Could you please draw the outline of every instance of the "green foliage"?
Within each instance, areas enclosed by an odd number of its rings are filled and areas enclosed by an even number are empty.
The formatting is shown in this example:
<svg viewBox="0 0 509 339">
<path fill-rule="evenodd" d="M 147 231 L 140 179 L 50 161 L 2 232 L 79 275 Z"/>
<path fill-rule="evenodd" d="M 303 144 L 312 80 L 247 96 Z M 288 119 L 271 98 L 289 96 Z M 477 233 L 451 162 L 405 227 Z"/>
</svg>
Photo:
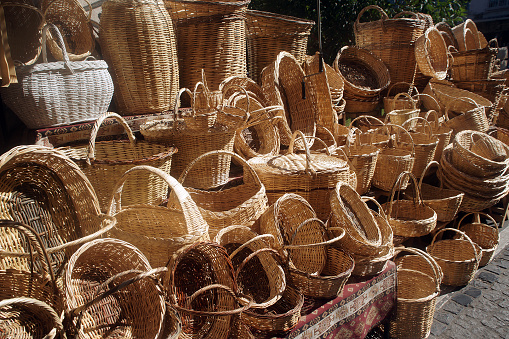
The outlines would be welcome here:
<svg viewBox="0 0 509 339">
<path fill-rule="evenodd" d="M 341 47 L 355 44 L 353 29 L 353 25 L 357 18 L 358 13 L 366 6 L 375 4 L 381 7 L 391 17 L 403 11 L 419 12 L 431 15 L 435 23 L 445 21 L 452 26 L 462 22 L 466 16 L 466 7 L 470 0 L 384 0 L 380 1 L 366 0 L 321 0 L 322 49 L 325 61 L 329 63 L 333 61 Z M 317 21 L 317 2 L 313 0 L 251 0 L 250 8 Z M 316 23 L 308 40 L 308 54 L 314 54 L 318 49 L 318 32 Z M 363 15 L 362 20 L 376 20 L 380 17 L 376 11 L 368 11 Z"/>
</svg>

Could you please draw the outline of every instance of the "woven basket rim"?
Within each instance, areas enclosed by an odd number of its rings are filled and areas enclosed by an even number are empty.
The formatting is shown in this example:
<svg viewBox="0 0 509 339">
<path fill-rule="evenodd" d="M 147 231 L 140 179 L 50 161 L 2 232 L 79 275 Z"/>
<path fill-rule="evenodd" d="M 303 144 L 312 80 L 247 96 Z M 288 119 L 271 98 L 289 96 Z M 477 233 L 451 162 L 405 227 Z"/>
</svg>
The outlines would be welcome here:
<svg viewBox="0 0 509 339">
<path fill-rule="evenodd" d="M 284 15 L 276 13 L 264 11 L 251 9 L 248 9 L 246 13 L 247 18 L 249 18 L 249 16 L 254 16 L 274 19 L 278 19 L 282 21 L 286 21 L 297 24 L 300 24 L 304 26 L 311 26 L 315 25 L 315 21 L 307 19 L 296 17 L 294 16 Z M 311 27 L 308 28 L 311 29 Z"/>
</svg>

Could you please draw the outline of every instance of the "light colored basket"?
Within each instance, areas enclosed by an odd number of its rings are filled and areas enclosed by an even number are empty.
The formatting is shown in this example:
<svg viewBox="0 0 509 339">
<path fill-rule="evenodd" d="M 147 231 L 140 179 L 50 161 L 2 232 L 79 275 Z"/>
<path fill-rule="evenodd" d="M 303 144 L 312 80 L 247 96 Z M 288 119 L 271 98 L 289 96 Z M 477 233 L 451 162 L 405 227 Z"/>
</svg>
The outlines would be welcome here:
<svg viewBox="0 0 509 339">
<path fill-rule="evenodd" d="M 299 63 L 303 62 L 305 58 L 307 49 L 307 43 L 310 32 L 315 23 L 309 20 L 267 12 L 254 10 L 247 10 L 246 15 L 247 51 L 247 64 L 249 76 L 256 81 L 259 81 L 262 69 L 274 61 L 280 51 L 286 51 L 293 55 Z"/>
<path fill-rule="evenodd" d="M 402 126 L 408 120 L 419 116 L 420 110 L 416 107 L 417 102 L 407 93 L 403 92 L 398 94 L 393 98 L 396 102 L 401 96 L 405 97 L 412 103 L 412 107 L 407 109 L 396 109 L 386 113 L 385 116 L 385 123 L 390 123 L 400 125 Z M 415 122 L 409 126 L 407 123 L 406 128 L 415 127 Z"/>
<path fill-rule="evenodd" d="M 372 178 L 373 178 L 379 153 L 379 149 L 373 145 L 362 145 L 356 144 L 352 145 L 347 141 L 346 145 L 342 148 L 350 161 L 356 174 L 357 180 L 356 190 L 360 195 L 367 193 L 371 187 Z"/>
<path fill-rule="evenodd" d="M 171 110 L 174 104 L 175 96 L 179 88 L 179 61 L 177 57 L 177 46 L 172 19 L 166 10 L 161 0 L 108 0 L 103 3 L 100 21 L 99 40 L 103 56 L 110 67 L 110 71 L 115 85 L 115 96 L 116 108 L 121 115 L 131 115 L 155 113 Z"/>
<path fill-rule="evenodd" d="M 453 27 L 452 30 L 453 33 L 458 42 L 458 46 L 460 51 L 467 51 L 472 49 L 476 49 L 480 48 L 480 44 L 477 26 L 474 21 L 470 19 L 467 19 L 463 22 Z"/>
<path fill-rule="evenodd" d="M 482 267 L 488 264 L 493 258 L 496 249 L 499 243 L 500 239 L 498 224 L 491 215 L 482 212 L 472 213 L 472 212 L 464 215 L 459 221 L 457 226 L 459 230 L 463 232 L 476 244 L 481 248 L 481 257 L 479 263 L 479 267 Z M 480 221 L 480 216 L 485 217 L 493 222 L 493 226 L 489 225 Z M 472 222 L 463 224 L 464 219 L 470 215 L 472 215 L 476 218 Z"/>
<path fill-rule="evenodd" d="M 450 45 L 458 50 L 459 46 L 458 42 L 450 25 L 445 22 L 446 21 L 442 21 L 436 24 L 435 23 L 435 28 L 440 32 L 445 42 L 448 49 Z"/>
<path fill-rule="evenodd" d="M 479 48 L 462 51 L 458 51 L 451 47 L 450 48 L 450 52 L 452 57 L 451 76 L 454 81 L 466 81 L 487 80 L 495 70 L 495 66 L 498 50 L 498 45 L 495 40 L 492 40 L 489 45 L 483 48 Z"/>
<path fill-rule="evenodd" d="M 445 41 L 443 37 L 437 29 L 433 26 L 425 31 L 415 42 L 415 58 L 420 71 L 426 76 L 441 80 L 445 79 L 448 72 L 450 59 Z"/>
<path fill-rule="evenodd" d="M 353 138 L 355 135 L 355 143 L 363 145 L 371 145 L 375 146 L 381 150 L 388 147 L 391 140 L 391 135 L 389 127 L 385 125 L 385 123 L 379 119 L 373 116 L 367 115 L 359 115 L 353 119 L 350 123 L 349 128 L 349 132 L 347 138 Z M 358 128 L 354 126 L 355 122 L 363 123 L 364 125 Z M 359 133 L 353 128 L 357 128 L 360 132 Z M 373 125 L 370 121 L 374 122 Z"/>
<path fill-rule="evenodd" d="M 108 208 L 113 188 L 119 177 L 123 175 L 127 170 L 137 165 L 147 165 L 158 168 L 168 173 L 171 167 L 173 154 L 177 152 L 177 149 L 166 144 L 143 140 L 137 140 L 127 122 L 118 114 L 109 112 L 101 115 L 94 124 L 88 144 L 80 142 L 75 145 L 62 147 L 61 150 L 80 167 L 92 184 L 99 200 L 101 210 L 105 212 Z M 125 205 L 140 203 L 157 205 L 167 198 L 168 186 L 160 177 L 144 172 L 137 172 L 126 184 L 123 199 Z M 113 118 L 124 128 L 129 140 L 118 140 L 96 141 L 97 135 L 104 121 L 109 118 Z"/>
<path fill-rule="evenodd" d="M 453 129 L 444 125 L 444 124 L 440 122 L 440 118 L 436 110 L 430 110 L 424 114 L 424 119 L 429 120 L 431 115 L 434 118 L 433 122 L 430 122 L 432 130 L 432 134 L 438 138 L 438 143 L 433 160 L 439 162 L 444 148 L 450 143 L 453 131 Z M 449 120 L 446 114 L 444 114 L 445 121 Z"/>
<path fill-rule="evenodd" d="M 453 99 L 446 108 L 445 114 L 449 116 L 449 119 L 443 124 L 446 126 L 453 129 L 453 134 L 455 135 L 460 132 L 466 130 L 470 130 L 482 132 L 486 132 L 489 128 L 490 123 L 486 114 L 486 107 L 480 105 L 472 99 L 467 97 Z M 467 103 L 471 107 L 466 106 L 462 108 L 459 115 L 452 117 L 450 111 L 451 109 L 457 101 L 463 102 L 463 104 Z"/>
<path fill-rule="evenodd" d="M 384 102 L 384 110 L 385 114 L 386 114 L 394 110 L 408 109 L 412 109 L 414 106 L 414 100 L 412 96 L 411 100 L 406 97 L 398 97 L 398 99 L 391 95 L 393 88 L 399 88 L 403 85 L 409 88 L 407 93 L 411 94 L 411 93 L 415 92 L 419 96 L 419 90 L 413 85 L 409 83 L 403 82 L 397 83 L 392 83 L 388 88 L 386 95 L 383 100 Z M 420 103 L 419 98 L 415 106 L 419 107 Z"/>
<path fill-rule="evenodd" d="M 102 60 L 78 61 L 69 61 L 60 33 L 55 25 L 49 24 L 44 27 L 43 32 L 42 54 L 43 62 L 28 66 L 19 66 L 15 68 L 18 79 L 18 83 L 2 89 L 2 99 L 16 114 L 28 128 L 35 129 L 76 123 L 86 121 L 94 120 L 107 111 L 113 95 L 113 83 L 106 62 Z M 50 28 L 56 33 L 64 54 L 64 61 L 48 62 L 46 50 L 46 40 L 47 33 Z"/>
<path fill-rule="evenodd" d="M 130 243 L 137 247 L 147 258 L 153 268 L 165 266 L 173 254 L 179 249 L 188 244 L 198 241 L 209 241 L 208 231 L 209 227 L 192 198 L 178 182 L 166 172 L 150 166 L 135 166 L 127 171 L 118 179 L 113 188 L 112 195 L 108 209 L 108 214 L 113 215 L 117 221 L 116 226 L 108 232 L 110 236 Z M 130 177 L 140 171 L 149 173 L 163 179 L 171 190 L 172 194 L 179 205 L 179 209 L 145 204 L 126 205 L 121 202 L 125 188 L 124 185 Z"/>
</svg>

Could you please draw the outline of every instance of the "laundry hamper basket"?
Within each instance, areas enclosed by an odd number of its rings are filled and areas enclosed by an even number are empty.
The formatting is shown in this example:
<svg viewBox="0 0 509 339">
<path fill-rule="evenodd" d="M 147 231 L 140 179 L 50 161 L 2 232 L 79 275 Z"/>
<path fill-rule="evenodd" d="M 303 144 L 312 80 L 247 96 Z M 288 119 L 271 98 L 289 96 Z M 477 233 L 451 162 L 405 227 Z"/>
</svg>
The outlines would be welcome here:
<svg viewBox="0 0 509 339">
<path fill-rule="evenodd" d="M 119 115 L 115 113 L 105 113 L 96 120 L 91 133 L 89 143 L 79 143 L 75 145 L 62 147 L 62 151 L 74 161 L 75 161 L 87 176 L 94 187 L 98 197 L 102 211 L 106 211 L 113 191 L 113 187 L 118 179 L 122 175 L 129 169 L 137 165 L 147 165 L 159 168 L 169 174 L 173 155 L 178 150 L 165 144 L 143 140 L 137 140 L 126 121 Z M 158 204 L 167 198 L 168 185 L 160 178 L 152 174 L 139 172 L 126 183 L 125 191 L 128 193 L 122 197 L 126 205 L 138 203 Z M 128 140 L 118 140 L 96 141 L 98 132 L 104 121 L 109 118 L 113 118 L 121 124 L 128 136 Z"/>
</svg>

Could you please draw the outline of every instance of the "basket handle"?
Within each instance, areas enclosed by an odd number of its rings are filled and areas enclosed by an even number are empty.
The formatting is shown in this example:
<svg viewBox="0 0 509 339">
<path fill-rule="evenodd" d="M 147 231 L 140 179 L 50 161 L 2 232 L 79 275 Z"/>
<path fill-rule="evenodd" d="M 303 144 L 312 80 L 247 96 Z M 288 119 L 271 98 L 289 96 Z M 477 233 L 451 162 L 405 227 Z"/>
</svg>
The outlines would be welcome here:
<svg viewBox="0 0 509 339">
<path fill-rule="evenodd" d="M 406 133 L 409 138 L 409 139 L 411 142 L 412 148 L 412 152 L 411 152 L 414 157 L 415 155 L 415 144 L 412 137 L 408 131 L 406 129 L 399 125 L 395 124 L 389 124 L 391 123 L 387 124 L 386 125 L 386 126 L 395 127 L 398 129 L 402 130 L 405 134 Z"/>
<path fill-rule="evenodd" d="M 409 92 L 408 90 L 409 95 L 412 91 L 415 91 L 417 96 L 419 93 L 419 92 L 416 86 L 410 83 L 406 82 L 397 82 L 395 83 L 390 85 L 387 92 L 387 97 L 390 97 L 391 90 L 396 86 L 399 85 L 408 85 L 409 87 Z"/>
<path fill-rule="evenodd" d="M 494 223 L 495 227 L 494 227 L 497 231 L 499 234 L 498 225 L 497 223 L 492 216 L 486 213 L 482 212 L 471 212 L 466 214 L 459 220 L 457 227 L 460 231 L 461 229 L 461 227 L 460 227 L 463 221 L 467 216 L 472 215 L 476 216 L 478 219 L 481 215 L 486 217 L 489 219 Z"/>
<path fill-rule="evenodd" d="M 108 208 L 108 213 L 110 216 L 117 206 L 117 210 L 121 210 L 121 196 L 124 184 L 128 178 L 129 175 L 134 172 L 147 171 L 156 175 L 163 179 L 167 183 L 173 194 L 175 194 L 181 207 L 187 225 L 197 224 L 202 225 L 206 224 L 196 204 L 192 199 L 188 192 L 185 189 L 177 180 L 167 173 L 160 169 L 151 166 L 143 165 L 139 165 L 130 169 L 124 173 L 114 186 L 113 191 Z M 204 231 L 209 231 L 207 230 L 189 230 L 190 234 L 201 233 Z"/>
<path fill-rule="evenodd" d="M 336 150 L 338 146 L 337 145 L 336 138 L 335 138 L 333 133 L 326 127 L 320 124 L 316 124 L 318 130 L 318 128 L 319 128 L 323 130 L 333 141 L 333 145 L 331 147 L 335 150 Z M 323 145 L 324 141 L 318 138 L 315 140 L 321 141 Z M 326 148 L 328 148 L 327 146 Z"/>
<path fill-rule="evenodd" d="M 410 11 L 403 11 L 399 13 L 397 13 L 394 17 L 393 15 L 393 19 L 396 19 L 402 17 L 404 15 L 410 15 L 415 19 L 420 19 L 422 20 L 417 13 Z"/>
<path fill-rule="evenodd" d="M 230 260 L 232 260 L 238 253 L 251 244 L 259 240 L 267 239 L 271 239 L 273 244 L 275 241 L 275 237 L 271 234 L 266 233 L 268 234 L 261 234 L 254 237 L 245 242 L 233 251 L 229 256 Z"/>
<path fill-rule="evenodd" d="M 263 252 L 267 252 L 273 255 L 276 261 L 277 260 L 280 265 L 278 267 L 282 275 L 285 280 L 281 287 L 276 296 L 267 301 L 263 303 L 256 303 L 251 306 L 253 308 L 265 308 L 269 306 L 274 304 L 276 301 L 280 299 L 282 294 L 286 288 L 286 276 L 283 268 L 286 264 L 281 256 L 279 252 L 271 248 L 261 248 L 251 253 L 242 261 L 238 267 L 235 272 L 235 280 L 237 281 L 240 273 L 246 264 L 251 260 L 258 255 Z"/>
<path fill-rule="evenodd" d="M 304 248 L 313 247 L 324 246 L 332 244 L 343 238 L 346 233 L 344 229 L 340 227 L 331 227 L 328 229 L 327 228 L 323 221 L 317 218 L 309 218 L 301 223 L 296 229 L 291 237 L 290 241 L 290 245 L 284 245 L 283 248 L 286 249 L 300 249 Z M 318 222 L 324 233 L 327 234 L 327 230 L 339 230 L 342 231 L 340 235 L 329 240 L 317 243 L 308 244 L 294 245 L 293 244 L 295 240 L 296 236 L 303 227 L 310 222 Z"/>
<path fill-rule="evenodd" d="M 62 51 L 63 59 L 64 64 L 69 70 L 73 75 L 75 73 L 70 64 L 70 60 L 64 43 L 63 38 L 57 26 L 51 23 L 47 23 L 44 27 L 42 31 L 42 55 L 44 63 L 48 63 L 46 42 L 47 36 L 47 31 L 51 28 L 56 33 L 57 37 L 57 42 Z"/>
<path fill-rule="evenodd" d="M 287 154 L 291 154 L 294 153 L 294 145 L 297 138 L 299 136 L 302 140 L 304 145 L 306 158 L 306 173 L 310 174 L 314 174 L 315 172 L 311 165 L 311 155 L 308 143 L 306 141 L 306 136 L 299 130 L 298 130 L 293 133 L 288 150 Z"/>
<path fill-rule="evenodd" d="M 14 305 L 22 305 L 20 306 L 30 305 L 37 308 L 38 312 L 42 312 L 47 314 L 51 316 L 53 323 L 53 329 L 42 339 L 47 339 L 54 338 L 56 334 L 55 332 L 61 332 L 62 338 L 67 338 L 64 332 L 64 328 L 60 318 L 54 309 L 46 303 L 42 301 L 33 298 L 23 297 L 18 297 L 16 298 L 5 299 L 0 301 L 0 309 L 7 306 L 10 307 Z"/>
<path fill-rule="evenodd" d="M 114 118 L 117 122 L 121 124 L 126 132 L 132 146 L 134 147 L 137 141 L 131 129 L 127 123 L 119 114 L 111 112 L 105 112 L 99 117 L 94 124 L 90 137 L 89 146 L 86 161 L 89 166 L 91 164 L 91 160 L 95 160 L 96 139 L 99 129 L 103 123 L 107 118 Z"/>
<path fill-rule="evenodd" d="M 180 98 L 181 96 L 184 92 L 188 94 L 192 101 L 193 99 L 193 93 L 187 88 L 181 88 L 178 92 L 176 96 L 174 109 L 173 114 L 174 121 L 177 121 L 178 113 L 178 111 L 180 107 Z M 194 107 L 191 107 L 193 114 L 194 116 Z"/>
<path fill-rule="evenodd" d="M 351 160 L 348 156 L 344 149 L 340 147 L 338 147 L 337 146 L 336 151 L 341 152 L 342 155 L 347 162 L 349 166 L 350 169 L 353 170 L 355 169 L 355 167 Z M 348 151 L 348 146 L 347 149 Z"/>
<path fill-rule="evenodd" d="M 378 208 L 378 212 L 385 220 L 389 220 L 388 219 L 387 215 L 381 205 L 375 198 L 368 196 L 361 196 L 361 200 L 364 202 L 368 201 L 372 201 Z"/>
<path fill-rule="evenodd" d="M 412 173 L 407 171 L 404 171 L 400 173 L 391 190 L 391 195 L 389 205 L 389 209 L 387 214 L 389 218 L 392 217 L 392 213 L 394 197 L 396 191 L 396 187 L 399 187 L 401 190 L 401 185 L 406 176 L 408 176 L 413 182 L 413 186 L 415 190 L 415 195 L 413 199 L 414 200 L 414 204 L 417 203 L 420 205 L 424 204 L 423 203 L 421 198 L 421 194 L 415 177 Z M 396 216 L 397 218 L 397 213 Z"/>
<path fill-rule="evenodd" d="M 439 128 L 439 119 L 438 114 L 436 110 L 430 110 L 426 112 L 424 116 L 424 119 L 429 122 L 429 116 L 432 115 L 433 115 L 434 128 L 437 129 Z"/>
<path fill-rule="evenodd" d="M 354 30 L 358 32 L 358 24 L 360 23 L 360 19 L 364 13 L 368 10 L 373 9 L 377 10 L 380 14 L 382 23 L 382 27 L 385 33 L 385 28 L 383 24 L 383 22 L 389 18 L 385 11 L 380 7 L 376 5 L 370 5 L 365 7 L 359 12 L 359 13 L 355 22 L 354 23 Z"/>
<path fill-rule="evenodd" d="M 446 231 L 452 231 L 458 233 L 470 243 L 474 250 L 474 253 L 476 253 L 475 257 L 477 264 L 478 264 L 481 258 L 482 251 L 477 251 L 475 245 L 472 241 L 468 235 L 458 229 L 452 228 L 444 228 L 435 233 L 435 234 L 430 245 L 432 246 L 435 242 L 436 239 L 438 235 Z"/>
<path fill-rule="evenodd" d="M 430 254 L 417 248 L 407 247 L 395 247 L 395 253 L 394 257 L 395 257 L 402 252 L 407 252 L 423 257 L 428 264 L 430 265 L 435 276 L 433 277 L 435 281 L 436 285 L 436 292 L 440 292 L 440 285 L 443 277 L 443 273 L 439 265 L 436 260 L 432 258 Z"/>
<path fill-rule="evenodd" d="M 33 248 L 35 248 L 37 252 L 42 265 L 43 270 L 46 271 L 46 274 L 42 274 L 46 279 L 48 274 L 49 275 L 51 286 L 52 284 L 54 296 L 55 295 L 59 294 L 54 273 L 52 269 L 51 261 L 42 241 L 42 240 L 36 230 L 29 225 L 16 221 L 4 219 L 0 219 L 0 227 L 5 228 L 11 228 L 15 229 L 24 235 L 28 239 L 30 254 L 30 265 L 32 273 L 34 268 L 33 261 Z M 20 252 L 14 252 L 0 251 L 0 257 L 7 256 L 19 256 Z"/>
<path fill-rule="evenodd" d="M 425 175 L 432 166 L 436 166 L 439 173 L 438 176 L 440 178 L 444 177 L 443 176 L 443 172 L 442 167 L 439 162 L 438 162 L 434 160 L 428 163 L 424 169 L 420 178 L 419 179 L 419 189 L 422 190 L 422 185 L 423 179 Z M 442 180 L 438 180 L 440 181 L 440 188 L 443 188 L 443 182 Z"/>
<path fill-rule="evenodd" d="M 224 285 L 218 284 L 211 284 L 200 289 L 193 293 L 186 301 L 186 306 L 184 307 L 180 306 L 176 304 L 171 304 L 171 306 L 178 311 L 192 314 L 198 316 L 225 316 L 239 314 L 248 309 L 252 306 L 253 300 L 250 298 L 248 302 L 244 305 L 238 308 L 233 310 L 219 311 L 198 311 L 190 309 L 190 305 L 194 299 L 203 293 L 209 290 L 214 289 L 220 289 L 224 290 L 230 294 L 236 299 L 240 301 L 241 300 L 233 290 L 229 287 Z"/>
<path fill-rule="evenodd" d="M 437 112 L 440 113 L 441 113 L 442 109 L 440 105 L 435 97 L 430 95 L 426 93 L 420 93 L 413 96 L 416 97 L 423 97 L 430 98 L 435 104 L 437 108 Z M 446 116 L 447 118 L 448 120 L 448 116 Z"/>
<path fill-rule="evenodd" d="M 418 116 L 417 117 L 413 117 L 403 122 L 402 126 L 404 127 L 407 125 L 411 122 L 417 120 L 422 121 L 423 124 L 427 127 L 428 133 L 427 133 L 430 138 L 432 137 L 432 129 L 430 124 L 429 121 L 422 117 Z M 407 130 L 408 132 L 408 129 Z"/>
<path fill-rule="evenodd" d="M 210 151 L 199 156 L 189 163 L 185 170 L 181 174 L 178 180 L 179 184 L 183 185 L 188 174 L 195 164 L 204 158 L 211 156 L 218 155 L 228 155 L 240 162 L 243 166 L 243 168 L 247 168 L 253 177 L 255 182 L 258 187 L 262 187 L 263 185 L 258 175 L 254 170 L 252 166 L 243 158 L 237 154 L 233 152 L 225 150 L 213 150 L 215 151 Z"/>
<path fill-rule="evenodd" d="M 250 96 L 248 91 L 243 87 L 237 84 L 233 83 L 234 84 L 229 84 L 223 88 L 222 92 L 224 93 L 228 91 L 228 90 L 232 88 L 236 88 L 243 92 L 243 93 L 246 97 L 247 103 L 246 111 L 249 113 L 250 112 L 250 108 L 251 96 Z M 231 97 L 238 95 L 238 93 L 234 93 Z"/>
<path fill-rule="evenodd" d="M 374 120 L 374 121 L 379 123 L 380 126 L 375 127 L 377 128 L 384 127 L 386 124 L 381 120 L 373 116 L 367 115 L 361 115 L 354 118 L 350 123 L 349 128 L 350 130 L 353 126 L 354 128 L 354 122 L 358 121 L 357 120 L 363 119 L 370 120 L 368 119 Z"/>
<path fill-rule="evenodd" d="M 480 108 L 479 104 L 474 100 L 472 98 L 466 97 L 456 97 L 447 104 L 445 108 L 445 114 L 448 114 L 448 112 L 453 103 L 459 100 L 464 101 L 468 101 L 476 106 L 476 108 Z"/>
<path fill-rule="evenodd" d="M 195 85 L 194 89 L 192 93 L 192 104 L 191 102 L 193 117 L 195 114 L 195 104 L 198 91 L 198 88 L 202 87 L 203 89 L 203 94 L 205 97 L 207 109 L 210 109 L 209 95 L 209 91 L 208 87 L 202 82 L 200 81 L 195 84 Z"/>
<path fill-rule="evenodd" d="M 255 126 L 264 122 L 272 121 L 280 119 L 282 119 L 282 117 L 278 115 L 274 116 L 270 116 L 268 117 L 255 119 L 248 123 L 247 123 L 240 128 L 245 129 Z M 273 107 L 278 107 L 278 110 L 280 106 L 270 106 Z M 257 112 L 263 110 L 261 109 L 256 111 L 254 112 Z M 268 109 L 266 113 L 270 112 L 270 109 Z M 265 109 L 269 108 L 270 107 L 267 107 L 263 109 Z"/>
</svg>

